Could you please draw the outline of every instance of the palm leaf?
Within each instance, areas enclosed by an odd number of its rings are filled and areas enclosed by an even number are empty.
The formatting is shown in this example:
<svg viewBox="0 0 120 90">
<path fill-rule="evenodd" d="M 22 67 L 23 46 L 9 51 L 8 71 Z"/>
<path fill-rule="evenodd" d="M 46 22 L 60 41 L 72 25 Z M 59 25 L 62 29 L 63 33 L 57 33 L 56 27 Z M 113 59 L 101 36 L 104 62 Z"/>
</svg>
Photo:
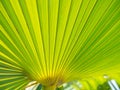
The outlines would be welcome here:
<svg viewBox="0 0 120 90">
<path fill-rule="evenodd" d="M 64 83 L 69 82 L 75 80 L 79 80 L 106 75 L 110 75 L 120 82 L 119 80 L 120 78 L 119 74 L 120 72 L 119 68 L 120 68 L 120 0 L 0 0 L 0 32 L 1 43 L 0 46 L 0 89 L 18 90 L 25 89 L 25 88 L 29 82 L 34 81 L 43 85 L 45 89 L 49 90 L 58 87 Z M 96 88 L 95 82 L 92 87 Z"/>
</svg>

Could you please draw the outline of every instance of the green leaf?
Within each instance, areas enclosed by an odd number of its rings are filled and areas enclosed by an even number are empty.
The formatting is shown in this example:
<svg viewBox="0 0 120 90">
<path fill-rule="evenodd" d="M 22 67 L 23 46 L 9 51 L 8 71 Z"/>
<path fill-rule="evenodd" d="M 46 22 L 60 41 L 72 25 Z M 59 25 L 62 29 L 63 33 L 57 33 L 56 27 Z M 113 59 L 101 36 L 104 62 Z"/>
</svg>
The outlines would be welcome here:
<svg viewBox="0 0 120 90">
<path fill-rule="evenodd" d="M 114 79 L 120 84 L 120 75 L 119 77 L 120 72 L 119 67 L 120 69 L 120 0 L 0 0 L 0 52 L 0 90 L 6 89 L 13 90 L 13 89 L 18 90 L 25 89 L 29 82 L 35 81 L 39 84 L 45 86 L 48 90 L 50 86 L 54 86 L 54 88 L 58 87 L 67 82 L 70 82 L 76 80 L 80 81 L 85 79 L 86 82 L 82 81 L 84 86 L 88 89 L 96 89 L 98 84 L 103 85 L 104 80 L 98 77 L 105 75 L 107 75 Z M 89 79 L 95 77 L 97 77 L 96 81 L 91 79 Z M 72 86 L 76 87 L 75 85 Z"/>
<path fill-rule="evenodd" d="M 40 83 L 36 89 L 37 90 L 42 90 L 42 85 Z"/>
</svg>

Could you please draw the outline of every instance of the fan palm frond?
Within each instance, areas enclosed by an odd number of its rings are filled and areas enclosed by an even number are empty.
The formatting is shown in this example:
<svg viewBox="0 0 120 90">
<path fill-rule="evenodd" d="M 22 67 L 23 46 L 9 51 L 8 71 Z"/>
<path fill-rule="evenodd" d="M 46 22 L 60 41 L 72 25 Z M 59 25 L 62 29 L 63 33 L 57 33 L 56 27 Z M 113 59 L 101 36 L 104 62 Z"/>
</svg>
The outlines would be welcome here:
<svg viewBox="0 0 120 90">
<path fill-rule="evenodd" d="M 19 90 L 23 89 L 27 86 L 29 82 L 34 81 L 43 85 L 45 90 L 53 90 L 58 87 L 64 83 L 76 80 L 87 79 L 85 78 L 96 77 L 101 76 L 106 74 L 111 75 L 116 77 L 116 79 L 120 79 L 120 77 L 115 75 L 117 75 L 120 73 L 120 14 L 120 0 L 0 0 L 0 36 L 1 40 L 0 49 L 1 50 L 0 55 L 0 90 L 7 90 L 5 89 L 14 90 Z"/>
</svg>

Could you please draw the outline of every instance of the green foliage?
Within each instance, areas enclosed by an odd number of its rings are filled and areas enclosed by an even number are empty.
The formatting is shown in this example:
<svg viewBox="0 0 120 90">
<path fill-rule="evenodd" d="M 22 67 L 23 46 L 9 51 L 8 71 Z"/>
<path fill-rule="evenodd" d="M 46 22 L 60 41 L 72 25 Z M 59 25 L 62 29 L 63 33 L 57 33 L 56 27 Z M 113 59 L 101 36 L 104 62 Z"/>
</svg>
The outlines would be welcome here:
<svg viewBox="0 0 120 90">
<path fill-rule="evenodd" d="M 110 86 L 109 86 L 108 82 L 104 82 L 103 84 L 98 86 L 97 89 L 98 90 L 111 90 Z"/>
<path fill-rule="evenodd" d="M 40 83 L 36 89 L 37 90 L 42 90 L 42 85 Z"/>
<path fill-rule="evenodd" d="M 55 88 L 60 86 L 64 83 L 69 82 L 76 80 L 81 80 L 85 79 L 87 82 L 83 81 L 84 85 L 88 90 L 92 88 L 96 89 L 97 85 L 98 85 L 97 81 L 89 79 L 95 77 L 97 78 L 106 74 L 112 76 L 110 77 L 115 77 L 116 81 L 120 83 L 120 69 L 119 71 L 120 65 L 120 0 L 0 0 L 0 61 L 0 90 L 8 89 L 11 90 L 21 90 L 25 89 L 29 82 L 36 81 L 36 84 L 40 84 L 45 85 L 47 89 L 51 88 Z M 99 82 L 100 83 L 104 81 L 101 78 Z M 41 86 L 37 87 L 41 89 Z"/>
</svg>

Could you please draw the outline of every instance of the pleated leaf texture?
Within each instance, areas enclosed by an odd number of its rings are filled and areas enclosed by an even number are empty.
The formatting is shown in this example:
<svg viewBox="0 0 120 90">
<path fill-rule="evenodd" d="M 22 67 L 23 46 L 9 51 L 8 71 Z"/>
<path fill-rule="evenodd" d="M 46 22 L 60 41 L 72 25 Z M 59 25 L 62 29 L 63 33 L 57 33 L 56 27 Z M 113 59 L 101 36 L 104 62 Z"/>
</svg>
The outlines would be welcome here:
<svg viewBox="0 0 120 90">
<path fill-rule="evenodd" d="M 36 83 L 39 83 L 46 87 L 45 90 L 53 90 L 58 87 L 64 83 L 76 80 L 86 79 L 91 77 L 95 77 L 105 75 L 114 75 L 120 76 L 120 0 L 0 0 L 0 40 L 1 38 L 0 45 L 0 90 L 24 90 L 28 83 L 32 81 L 36 81 Z M 120 79 L 120 77 L 117 78 Z"/>
</svg>

